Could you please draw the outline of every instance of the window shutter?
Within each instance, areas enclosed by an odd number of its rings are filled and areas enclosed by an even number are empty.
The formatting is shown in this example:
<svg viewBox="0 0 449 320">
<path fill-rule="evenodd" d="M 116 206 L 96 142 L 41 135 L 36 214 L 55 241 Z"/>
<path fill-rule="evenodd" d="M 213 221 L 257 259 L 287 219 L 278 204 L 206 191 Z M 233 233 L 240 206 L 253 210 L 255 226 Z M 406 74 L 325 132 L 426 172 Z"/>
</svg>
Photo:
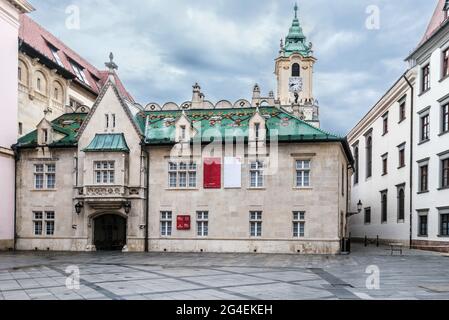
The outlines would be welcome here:
<svg viewBox="0 0 449 320">
<path fill-rule="evenodd" d="M 221 159 L 219 158 L 206 158 L 204 161 L 204 165 L 203 176 L 204 178 L 203 185 L 205 189 L 220 189 L 221 187 Z"/>
</svg>

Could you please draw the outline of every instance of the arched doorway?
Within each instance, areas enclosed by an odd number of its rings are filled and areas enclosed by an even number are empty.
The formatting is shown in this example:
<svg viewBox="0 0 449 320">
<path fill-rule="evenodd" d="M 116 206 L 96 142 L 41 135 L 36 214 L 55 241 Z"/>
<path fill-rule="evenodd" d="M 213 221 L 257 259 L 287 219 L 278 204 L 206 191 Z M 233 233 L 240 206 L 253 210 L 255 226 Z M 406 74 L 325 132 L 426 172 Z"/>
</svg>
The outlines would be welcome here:
<svg viewBox="0 0 449 320">
<path fill-rule="evenodd" d="M 94 219 L 94 244 L 97 250 L 109 251 L 116 250 L 122 250 L 126 243 L 126 219 L 118 215 L 110 214 L 105 214 L 107 215 L 102 215 Z"/>
</svg>

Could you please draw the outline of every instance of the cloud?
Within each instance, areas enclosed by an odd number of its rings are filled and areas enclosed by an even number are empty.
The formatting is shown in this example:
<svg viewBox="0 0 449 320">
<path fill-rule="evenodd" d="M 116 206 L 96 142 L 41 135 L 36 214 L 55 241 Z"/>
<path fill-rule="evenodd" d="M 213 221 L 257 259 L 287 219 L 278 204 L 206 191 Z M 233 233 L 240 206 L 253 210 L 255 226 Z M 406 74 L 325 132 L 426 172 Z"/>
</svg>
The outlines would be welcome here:
<svg viewBox="0 0 449 320">
<path fill-rule="evenodd" d="M 199 0 L 193 1 L 171 0 L 131 0 L 123 1 L 101 0 L 30 0 L 37 10 L 32 17 L 97 67 L 102 68 L 110 51 L 114 52 L 119 68 L 119 73 L 127 88 L 140 103 L 174 101 L 180 103 L 191 98 L 191 85 L 199 81 L 208 100 L 250 98 L 253 84 L 257 82 L 265 93 L 276 88 L 274 73 L 274 61 L 279 51 L 279 40 L 287 35 L 293 15 L 293 1 L 261 0 Z M 313 41 L 315 54 L 318 60 L 315 66 L 315 96 L 320 101 L 322 125 L 326 130 L 345 134 L 372 106 L 405 69 L 402 60 L 418 43 L 434 8 L 434 3 L 418 0 L 399 1 L 381 0 L 305 0 L 300 2 L 300 19 L 308 41 Z M 73 4 L 79 6 L 81 15 L 81 30 L 69 30 L 65 28 L 65 7 Z M 365 29 L 366 7 L 373 4 L 379 6 L 381 26 L 379 30 L 369 30 Z"/>
</svg>

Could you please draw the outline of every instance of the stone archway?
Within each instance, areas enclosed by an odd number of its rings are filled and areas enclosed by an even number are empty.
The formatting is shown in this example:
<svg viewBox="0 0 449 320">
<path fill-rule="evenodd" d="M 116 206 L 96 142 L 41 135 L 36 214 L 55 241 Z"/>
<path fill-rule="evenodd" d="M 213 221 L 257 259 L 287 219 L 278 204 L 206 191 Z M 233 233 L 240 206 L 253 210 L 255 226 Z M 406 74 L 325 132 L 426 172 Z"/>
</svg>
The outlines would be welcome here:
<svg viewBox="0 0 449 320">
<path fill-rule="evenodd" d="M 94 225 L 94 229 L 93 242 L 95 246 L 97 251 L 112 251 L 119 250 L 121 251 L 126 244 L 126 240 L 127 236 L 126 232 L 127 228 L 127 223 L 126 218 L 119 215 L 113 214 L 103 214 L 93 219 Z"/>
</svg>

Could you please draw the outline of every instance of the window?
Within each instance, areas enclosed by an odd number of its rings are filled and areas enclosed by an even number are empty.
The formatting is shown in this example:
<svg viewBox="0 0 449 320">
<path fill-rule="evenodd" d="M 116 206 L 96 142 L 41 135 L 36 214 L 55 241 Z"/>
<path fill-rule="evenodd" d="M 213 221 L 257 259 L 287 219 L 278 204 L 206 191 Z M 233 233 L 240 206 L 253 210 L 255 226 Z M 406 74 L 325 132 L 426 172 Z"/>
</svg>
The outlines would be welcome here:
<svg viewBox="0 0 449 320">
<path fill-rule="evenodd" d="M 48 131 L 47 129 L 43 129 L 42 131 L 43 133 L 43 143 L 46 144 L 48 143 Z"/>
<path fill-rule="evenodd" d="M 442 106 L 442 108 L 441 117 L 442 115 L 441 133 L 444 133 L 449 132 L 449 103 L 448 103 Z"/>
<path fill-rule="evenodd" d="M 428 236 L 428 213 L 426 212 L 424 213 L 419 213 L 418 218 L 418 236 L 424 237 Z"/>
<path fill-rule="evenodd" d="M 355 147 L 354 152 L 355 167 L 354 178 L 354 184 L 358 184 L 359 182 L 359 146 Z"/>
<path fill-rule="evenodd" d="M 430 139 L 430 115 L 428 114 L 425 115 L 420 118 L 421 124 L 421 135 L 420 137 L 422 142 L 426 141 Z"/>
<path fill-rule="evenodd" d="M 422 75 L 421 82 L 422 88 L 421 86 L 421 91 L 424 92 L 428 91 L 430 88 L 430 64 L 426 64 L 422 69 Z"/>
<path fill-rule="evenodd" d="M 293 237 L 296 238 L 301 238 L 305 236 L 305 212 L 293 212 Z"/>
<path fill-rule="evenodd" d="M 106 123 L 105 127 L 108 128 L 109 128 L 109 114 L 105 114 L 105 125 Z"/>
<path fill-rule="evenodd" d="M 23 134 L 23 124 L 24 123 L 20 122 L 18 124 L 18 134 L 21 135 Z"/>
<path fill-rule="evenodd" d="M 399 188 L 398 186 L 398 222 L 403 222 L 405 218 L 405 195 L 404 186 L 400 186 Z"/>
<path fill-rule="evenodd" d="M 262 235 L 262 212 L 258 211 L 254 211 L 250 212 L 250 233 L 251 237 L 261 237 Z"/>
<path fill-rule="evenodd" d="M 253 188 L 260 188 L 264 186 L 264 175 L 263 177 L 264 171 L 264 165 L 262 161 L 255 161 L 250 163 L 250 187 Z"/>
<path fill-rule="evenodd" d="M 401 122 L 405 120 L 406 118 L 406 100 L 404 99 L 401 103 L 400 101 L 399 110 L 399 122 Z"/>
<path fill-rule="evenodd" d="M 440 236 L 449 236 L 449 213 L 443 213 L 445 214 L 440 214 Z"/>
<path fill-rule="evenodd" d="M 419 170 L 419 192 L 427 192 L 428 190 L 428 165 L 427 163 L 425 164 L 420 165 Z"/>
<path fill-rule="evenodd" d="M 446 159 L 442 160 L 441 161 L 441 188 L 449 188 L 449 158 Z"/>
<path fill-rule="evenodd" d="M 256 141 L 258 141 L 260 136 L 260 123 L 255 123 L 255 133 Z"/>
<path fill-rule="evenodd" d="M 181 126 L 181 139 L 183 142 L 186 138 L 186 126 Z"/>
<path fill-rule="evenodd" d="M 292 77 L 300 77 L 300 65 L 298 63 L 294 63 L 292 66 Z"/>
<path fill-rule="evenodd" d="M 82 67 L 77 64 L 78 63 L 72 62 L 71 63 L 72 68 L 75 73 L 75 74 L 79 80 L 88 85 L 89 85 L 89 83 L 86 77 Z"/>
<path fill-rule="evenodd" d="M 306 187 L 310 187 L 310 185 L 311 161 L 309 160 L 297 160 L 296 163 L 296 187 L 301 188 Z"/>
<path fill-rule="evenodd" d="M 161 214 L 160 226 L 161 230 L 161 236 L 171 236 L 172 234 L 172 212 L 170 211 L 162 211 Z"/>
<path fill-rule="evenodd" d="M 45 236 L 53 236 L 55 233 L 55 213 L 53 212 L 46 212 L 38 211 L 33 213 L 33 214 L 34 235 L 40 236 L 44 234 L 45 231 Z M 44 226 L 45 226 L 45 230 L 44 231 Z"/>
<path fill-rule="evenodd" d="M 54 189 L 56 185 L 56 181 L 55 177 L 56 173 L 56 165 L 54 164 L 35 164 L 34 167 L 34 183 L 35 189 Z"/>
<path fill-rule="evenodd" d="M 365 208 L 364 215 L 364 223 L 366 224 L 370 224 L 371 222 L 371 208 Z"/>
<path fill-rule="evenodd" d="M 398 147 L 398 154 L 399 164 L 399 168 L 402 168 L 406 166 L 405 161 L 405 144 L 403 144 Z"/>
<path fill-rule="evenodd" d="M 59 100 L 59 89 L 58 88 L 54 88 L 54 98 L 55 100 Z"/>
<path fill-rule="evenodd" d="M 369 178 L 372 176 L 372 137 L 370 136 L 368 136 L 366 140 L 366 163 L 367 161 L 366 170 L 366 177 Z"/>
<path fill-rule="evenodd" d="M 41 78 L 37 78 L 37 90 L 40 91 L 41 91 Z"/>
<path fill-rule="evenodd" d="M 388 219 L 388 195 L 387 191 L 383 191 L 382 193 L 381 191 L 381 222 L 383 223 L 387 223 Z"/>
<path fill-rule="evenodd" d="M 114 114 L 112 114 L 112 128 L 115 128 L 116 126 L 116 115 Z"/>
<path fill-rule="evenodd" d="M 449 48 L 447 48 L 443 53 L 443 62 L 442 66 L 443 68 L 442 73 L 442 77 L 444 78 L 448 76 L 449 76 Z"/>
<path fill-rule="evenodd" d="M 95 180 L 96 184 L 114 184 L 115 182 L 115 162 L 113 161 L 97 161 L 99 162 L 94 162 L 94 170 Z"/>
<path fill-rule="evenodd" d="M 64 67 L 64 66 L 58 54 L 58 49 L 52 46 L 50 46 L 50 49 L 55 60 L 59 66 Z"/>
<path fill-rule="evenodd" d="M 386 154 L 382 156 L 382 175 L 387 175 L 388 173 L 388 154 Z"/>
<path fill-rule="evenodd" d="M 209 213 L 206 211 L 200 211 L 198 212 L 197 213 L 197 235 L 201 237 L 205 237 L 208 236 L 208 219 Z"/>
<path fill-rule="evenodd" d="M 21 81 L 22 81 L 22 69 L 19 65 L 18 70 L 18 80 Z"/>
<path fill-rule="evenodd" d="M 175 163 L 177 162 L 169 162 L 168 172 L 169 182 L 169 188 L 196 188 L 197 184 L 197 167 L 196 163 L 192 162 L 191 163 L 183 162 Z"/>
<path fill-rule="evenodd" d="M 388 119 L 388 113 L 383 116 L 383 135 L 386 135 L 387 134 L 389 130 L 388 125 L 389 124 Z"/>
</svg>

